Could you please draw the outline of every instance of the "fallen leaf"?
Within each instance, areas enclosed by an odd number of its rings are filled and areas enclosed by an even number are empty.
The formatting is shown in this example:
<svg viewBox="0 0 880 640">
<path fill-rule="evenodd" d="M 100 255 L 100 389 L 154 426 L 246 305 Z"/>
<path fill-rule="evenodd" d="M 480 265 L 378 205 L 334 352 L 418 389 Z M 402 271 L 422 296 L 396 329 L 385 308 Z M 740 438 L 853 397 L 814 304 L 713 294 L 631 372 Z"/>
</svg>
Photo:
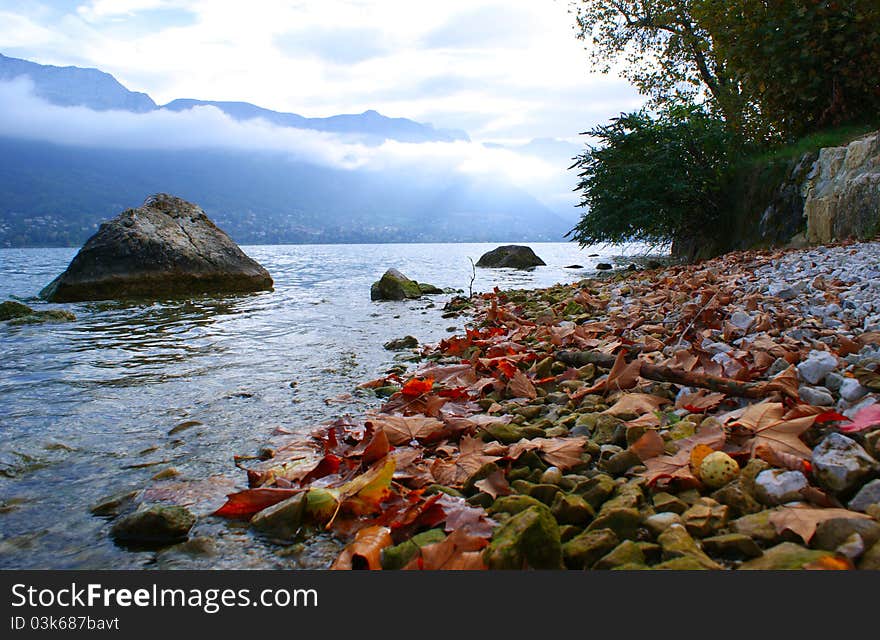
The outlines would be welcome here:
<svg viewBox="0 0 880 640">
<path fill-rule="evenodd" d="M 726 397 L 724 393 L 711 392 L 702 389 L 696 392 L 682 395 L 677 400 L 675 406 L 678 409 L 683 408 L 692 413 L 702 413 L 716 408 Z"/>
<path fill-rule="evenodd" d="M 638 380 L 641 368 L 641 361 L 637 358 L 627 363 L 625 357 L 625 353 L 622 349 L 618 354 L 605 382 L 606 389 L 613 390 L 625 390 L 635 387 Z"/>
<path fill-rule="evenodd" d="M 513 398 L 520 398 L 535 399 L 537 395 L 534 385 L 522 371 L 517 369 L 508 383 L 507 387 L 508 395 Z"/>
<path fill-rule="evenodd" d="M 254 488 L 227 495 L 227 502 L 212 515 L 235 519 L 248 519 L 258 512 L 302 492 L 302 489 Z"/>
<path fill-rule="evenodd" d="M 393 544 L 391 531 L 388 527 L 375 525 L 362 529 L 357 533 L 354 541 L 343 549 L 330 569 L 337 570 L 347 570 L 358 569 L 381 570 L 381 550 Z"/>
<path fill-rule="evenodd" d="M 462 531 L 471 536 L 489 538 L 497 526 L 496 522 L 490 518 L 484 508 L 470 505 L 465 499 L 443 494 L 437 502 L 438 506 L 444 511 L 445 528 L 446 532 Z"/>
<path fill-rule="evenodd" d="M 839 431 L 846 433 L 858 432 L 876 426 L 880 426 L 880 403 L 873 404 L 860 410 L 849 423 L 838 427 Z"/>
<path fill-rule="evenodd" d="M 634 442 L 630 445 L 629 449 L 638 456 L 640 460 L 644 461 L 661 455 L 664 451 L 664 439 L 654 430 L 648 430 Z"/>
<path fill-rule="evenodd" d="M 266 461 L 248 462 L 240 465 L 247 473 L 249 486 L 253 487 L 270 486 L 279 478 L 293 482 L 297 482 L 307 475 L 321 463 L 325 455 L 323 448 L 310 441 L 297 440 L 277 449 L 273 457 Z"/>
<path fill-rule="evenodd" d="M 392 445 L 396 446 L 427 438 L 436 432 L 444 428 L 444 423 L 435 418 L 419 416 L 371 416 L 367 422 L 375 428 L 384 432 Z"/>
<path fill-rule="evenodd" d="M 872 519 L 867 514 L 839 508 L 817 508 L 805 506 L 794 506 L 790 507 L 780 507 L 770 515 L 769 520 L 779 534 L 786 530 L 790 530 L 800 536 L 805 543 L 809 543 L 813 536 L 819 524 L 828 520 L 840 518 L 851 519 Z"/>
<path fill-rule="evenodd" d="M 634 414 L 638 416 L 659 410 L 662 405 L 671 403 L 668 399 L 658 396 L 648 394 L 634 393 L 629 393 L 621 396 L 614 405 L 602 412 L 611 415 L 619 415 Z"/>
<path fill-rule="evenodd" d="M 340 505 L 345 507 L 347 511 L 360 515 L 372 513 L 379 509 L 379 505 L 387 496 L 396 465 L 396 459 L 392 456 L 388 456 L 382 461 L 378 462 L 367 471 L 341 486 L 330 490 L 335 494 Z"/>
<path fill-rule="evenodd" d="M 584 436 L 576 437 L 554 438 L 534 438 L 530 442 L 536 445 L 542 455 L 543 460 L 549 465 L 555 466 L 564 471 L 583 463 L 582 456 L 588 438 Z"/>
<path fill-rule="evenodd" d="M 221 476 L 211 476 L 203 479 L 173 482 L 163 482 L 145 489 L 142 496 L 143 502 L 160 502 L 189 507 L 195 514 L 215 512 L 224 503 L 229 492 L 234 487 L 234 483 L 231 479 Z"/>
<path fill-rule="evenodd" d="M 424 378 L 426 379 L 413 378 L 404 384 L 400 392 L 405 396 L 410 398 L 419 396 L 423 394 L 428 393 L 433 389 L 434 378 Z"/>
<path fill-rule="evenodd" d="M 761 445 L 765 445 L 781 453 L 787 453 L 809 459 L 812 454 L 811 449 L 801 441 L 799 436 L 815 423 L 816 415 L 807 415 L 791 419 L 786 419 L 787 412 L 783 403 L 763 402 L 755 405 L 750 405 L 742 415 L 732 426 L 742 428 L 752 438 L 751 443 L 752 450 Z"/>
<path fill-rule="evenodd" d="M 493 500 L 500 495 L 509 495 L 511 492 L 510 486 L 504 473 L 500 468 L 487 477 L 473 484 L 475 487 L 491 496 Z"/>
<path fill-rule="evenodd" d="M 498 456 L 485 455 L 483 451 L 485 444 L 479 440 L 468 436 L 463 438 L 460 443 L 460 454 L 447 460 L 435 460 L 431 467 L 431 472 L 437 483 L 452 487 L 460 487 L 475 472 L 485 464 L 499 460 Z"/>
<path fill-rule="evenodd" d="M 408 570 L 482 570 L 486 569 L 482 559 L 482 549 L 489 544 L 485 538 L 471 536 L 463 531 L 454 531 L 444 540 L 438 543 L 421 547 L 418 555 L 411 560 L 403 569 Z"/>
</svg>

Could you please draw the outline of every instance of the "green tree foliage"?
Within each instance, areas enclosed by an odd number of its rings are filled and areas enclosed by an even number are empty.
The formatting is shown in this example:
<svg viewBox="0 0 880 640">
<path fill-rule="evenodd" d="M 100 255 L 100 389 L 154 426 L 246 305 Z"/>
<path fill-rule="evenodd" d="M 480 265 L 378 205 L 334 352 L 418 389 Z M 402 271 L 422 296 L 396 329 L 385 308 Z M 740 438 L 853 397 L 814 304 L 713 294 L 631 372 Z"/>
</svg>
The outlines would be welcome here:
<svg viewBox="0 0 880 640">
<path fill-rule="evenodd" d="M 880 0 L 772 0 L 703 0 L 694 4 L 693 15 L 712 37 L 714 56 L 724 61 L 725 69 L 738 86 L 745 104 L 751 104 L 758 114 L 764 137 L 791 139 L 826 128 L 843 124 L 875 123 L 880 115 L 880 82 L 876 73 L 880 66 Z"/>
<path fill-rule="evenodd" d="M 615 68 L 642 93 L 650 97 L 654 106 L 685 100 L 699 101 L 708 96 L 712 107 L 721 113 L 727 121 L 737 126 L 744 110 L 737 85 L 730 77 L 723 60 L 716 55 L 712 35 L 699 21 L 701 4 L 700 0 L 580 0 L 575 6 L 579 38 L 590 42 L 592 64 L 606 74 Z"/>
<path fill-rule="evenodd" d="M 656 244 L 672 242 L 681 246 L 712 233 L 714 222 L 718 220 L 717 192 L 737 146 L 725 125 L 701 108 L 687 105 L 670 105 L 655 118 L 645 111 L 622 115 L 588 133 L 599 140 L 576 159 L 582 200 L 579 206 L 587 208 L 578 225 L 568 233 L 583 246 L 596 243 L 638 241 Z"/>
</svg>

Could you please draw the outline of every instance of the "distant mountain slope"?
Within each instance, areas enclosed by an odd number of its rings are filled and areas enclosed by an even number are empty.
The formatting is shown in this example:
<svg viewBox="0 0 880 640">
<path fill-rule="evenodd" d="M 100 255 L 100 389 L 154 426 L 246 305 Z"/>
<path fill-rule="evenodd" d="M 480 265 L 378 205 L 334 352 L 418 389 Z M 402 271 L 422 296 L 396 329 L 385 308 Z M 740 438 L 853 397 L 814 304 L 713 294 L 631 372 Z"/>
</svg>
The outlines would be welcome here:
<svg viewBox="0 0 880 640">
<path fill-rule="evenodd" d="M 113 109 L 142 113 L 162 108 L 174 111 L 183 111 L 196 106 L 211 105 L 237 120 L 261 118 L 279 126 L 316 130 L 354 136 L 375 144 L 387 139 L 403 142 L 449 142 L 469 139 L 467 133 L 458 130 L 436 129 L 431 125 L 403 118 L 390 118 L 372 110 L 357 114 L 336 115 L 324 118 L 308 118 L 297 114 L 273 111 L 250 103 L 188 99 L 178 99 L 160 107 L 145 93 L 129 91 L 111 75 L 98 70 L 75 67 L 57 67 L 0 55 L 0 81 L 28 75 L 35 84 L 35 94 L 51 103 L 62 106 L 85 106 L 100 111 Z"/>
<path fill-rule="evenodd" d="M 245 102 L 232 102 L 186 99 L 177 99 L 161 107 L 174 111 L 180 111 L 206 105 L 214 106 L 236 120 L 245 120 L 259 118 L 280 126 L 308 129 L 343 134 L 350 134 L 369 137 L 380 142 L 385 139 L 416 143 L 427 142 L 453 142 L 459 140 L 469 141 L 468 134 L 460 130 L 435 129 L 432 125 L 420 123 L 404 118 L 392 118 L 384 116 L 374 110 L 369 110 L 359 114 L 351 114 L 337 115 L 324 118 L 307 118 L 298 114 L 273 111 Z"/>
<path fill-rule="evenodd" d="M 101 222 L 130 207 L 138 206 L 151 192 L 169 192 L 199 204 L 237 242 L 248 244 L 368 242 L 560 241 L 569 227 L 530 195 L 509 185 L 483 181 L 458 174 L 438 178 L 411 172 L 381 172 L 327 168 L 290 160 L 281 154 L 232 151 L 140 151 L 79 148 L 0 137 L 0 246 L 79 246 L 93 233 Z"/>
<path fill-rule="evenodd" d="M 205 143 L 205 148 L 145 150 L 127 141 L 125 128 L 118 133 L 119 148 L 94 148 L 86 143 L 76 146 L 27 139 L 10 129 L 0 140 L 0 246 L 80 246 L 101 222 L 127 208 L 140 205 L 147 195 L 165 191 L 200 204 L 238 243 L 428 242 L 561 240 L 570 225 L 520 188 L 497 180 L 479 179 L 445 165 L 432 169 L 417 161 L 391 164 L 382 169 L 336 167 L 341 163 L 313 162 L 312 155 L 296 160 L 288 150 L 269 152 L 261 146 L 237 150 Z M 0 82 L 27 74 L 33 81 L 37 95 L 52 104 L 64 106 L 83 105 L 97 111 L 115 110 L 142 113 L 182 111 L 210 104 L 236 120 L 260 118 L 276 126 L 326 131 L 328 145 L 339 139 L 380 145 L 386 138 L 409 143 L 468 141 L 465 132 L 439 129 L 404 118 L 389 118 L 371 110 L 360 114 L 313 118 L 268 110 L 246 102 L 176 100 L 160 108 L 145 94 L 129 91 L 110 75 L 94 69 L 46 66 L 0 55 Z"/>
<path fill-rule="evenodd" d="M 0 54 L 0 81 L 13 79 L 20 76 L 29 76 L 33 82 L 36 95 L 53 104 L 64 106 L 85 106 L 98 111 L 115 109 L 141 113 L 151 111 L 157 108 L 155 102 L 145 93 L 129 91 L 111 75 L 98 70 L 75 67 L 60 67 L 45 65 L 6 56 Z"/>
</svg>

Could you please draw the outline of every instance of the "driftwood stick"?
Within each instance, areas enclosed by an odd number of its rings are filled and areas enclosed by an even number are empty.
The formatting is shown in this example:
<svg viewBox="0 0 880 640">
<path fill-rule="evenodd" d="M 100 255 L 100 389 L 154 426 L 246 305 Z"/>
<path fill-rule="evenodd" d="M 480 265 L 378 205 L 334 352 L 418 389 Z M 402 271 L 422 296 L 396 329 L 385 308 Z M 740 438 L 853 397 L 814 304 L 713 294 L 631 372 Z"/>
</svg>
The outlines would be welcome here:
<svg viewBox="0 0 880 640">
<path fill-rule="evenodd" d="M 753 383 L 672 368 L 642 362 L 639 376 L 655 381 L 668 382 L 684 386 L 704 388 L 732 396 L 748 398 L 763 398 L 783 389 L 771 383 Z M 596 351 L 560 351 L 555 354 L 556 359 L 570 366 L 579 367 L 592 363 L 610 369 L 615 363 L 615 356 Z"/>
</svg>

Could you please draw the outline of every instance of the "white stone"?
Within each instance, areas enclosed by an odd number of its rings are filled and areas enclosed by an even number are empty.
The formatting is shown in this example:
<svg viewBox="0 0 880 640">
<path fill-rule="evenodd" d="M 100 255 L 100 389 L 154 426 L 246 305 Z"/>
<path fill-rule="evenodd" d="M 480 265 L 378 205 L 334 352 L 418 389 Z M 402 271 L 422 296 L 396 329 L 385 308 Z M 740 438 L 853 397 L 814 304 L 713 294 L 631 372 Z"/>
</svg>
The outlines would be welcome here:
<svg viewBox="0 0 880 640">
<path fill-rule="evenodd" d="M 836 492 L 843 491 L 854 487 L 866 476 L 872 473 L 876 466 L 876 461 L 855 441 L 838 433 L 830 433 L 813 451 L 812 462 L 815 476 L 824 487 Z"/>
<path fill-rule="evenodd" d="M 849 503 L 848 506 L 851 510 L 865 512 L 871 504 L 880 504 L 880 480 L 873 480 L 862 487 Z"/>
<path fill-rule="evenodd" d="M 747 331 L 754 323 L 754 319 L 749 314 L 742 311 L 735 311 L 728 319 L 731 324 L 743 331 Z"/>
<path fill-rule="evenodd" d="M 830 392 L 826 389 L 821 387 L 800 386 L 799 389 L 799 396 L 802 401 L 808 404 L 816 406 L 830 406 L 834 404 L 834 399 Z"/>
<path fill-rule="evenodd" d="M 838 360 L 834 355 L 826 351 L 813 350 L 806 359 L 797 366 L 799 377 L 803 380 L 813 385 L 817 384 L 828 374 L 836 369 L 838 365 Z"/>
<path fill-rule="evenodd" d="M 841 384 L 839 391 L 841 397 L 848 402 L 852 403 L 857 402 L 867 395 L 869 390 L 860 384 L 859 380 L 852 378 L 846 378 Z"/>
<path fill-rule="evenodd" d="M 809 483 L 801 471 L 772 469 L 759 473 L 755 479 L 755 494 L 759 501 L 767 505 L 777 505 L 802 499 L 801 490 L 807 487 Z"/>
</svg>

